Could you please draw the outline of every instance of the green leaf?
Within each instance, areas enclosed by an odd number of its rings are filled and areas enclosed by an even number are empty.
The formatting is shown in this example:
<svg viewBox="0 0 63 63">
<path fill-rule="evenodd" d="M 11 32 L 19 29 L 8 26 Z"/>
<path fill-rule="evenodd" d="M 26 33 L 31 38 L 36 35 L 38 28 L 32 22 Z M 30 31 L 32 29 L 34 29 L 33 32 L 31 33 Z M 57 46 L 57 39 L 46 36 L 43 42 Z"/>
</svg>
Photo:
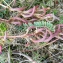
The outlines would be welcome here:
<svg viewBox="0 0 63 63">
<path fill-rule="evenodd" d="M 54 31 L 55 27 L 51 22 L 41 21 L 39 22 L 34 22 L 34 25 L 37 27 L 46 27 L 52 31 Z"/>
<path fill-rule="evenodd" d="M 54 31 L 55 30 L 55 26 L 50 22 L 42 21 L 36 21 L 38 22 L 34 22 L 34 24 L 28 23 L 28 26 L 27 24 L 23 24 L 23 26 L 27 28 L 27 27 L 31 26 L 42 27 L 47 27 L 49 30 Z"/>
<path fill-rule="evenodd" d="M 0 35 L 4 35 L 4 33 L 7 29 L 7 27 L 5 23 L 1 23 L 0 26 Z"/>
</svg>

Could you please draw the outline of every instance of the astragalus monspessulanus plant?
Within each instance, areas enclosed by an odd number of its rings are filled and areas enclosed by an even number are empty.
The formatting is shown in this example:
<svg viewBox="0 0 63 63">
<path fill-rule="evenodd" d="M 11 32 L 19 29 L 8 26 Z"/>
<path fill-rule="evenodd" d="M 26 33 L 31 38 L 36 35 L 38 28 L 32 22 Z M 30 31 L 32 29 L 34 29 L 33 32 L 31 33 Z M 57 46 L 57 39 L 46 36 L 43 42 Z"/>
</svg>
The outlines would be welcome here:
<svg viewBox="0 0 63 63">
<path fill-rule="evenodd" d="M 5 1 L 5 0 L 1 0 L 1 2 L 0 5 L 3 9 L 8 10 L 9 13 L 10 13 L 10 14 L 8 18 L 7 17 L 0 18 L 0 21 L 1 23 L 5 23 L 6 24 L 6 30 L 3 31 L 4 33 L 2 35 L 0 35 L 1 42 L 0 42 L 1 44 L 0 44 L 0 52 L 1 54 L 4 54 L 2 53 L 2 49 L 4 52 L 7 52 L 8 55 L 7 55 L 8 56 L 8 62 L 10 63 L 11 59 L 13 60 L 13 59 L 15 59 L 21 63 L 23 62 L 20 59 L 17 59 L 17 58 L 11 58 L 11 54 L 10 53 L 12 51 L 13 54 L 16 54 L 20 56 L 22 54 L 18 53 L 20 50 L 21 52 L 29 52 L 29 51 L 34 51 L 34 50 L 37 50 L 45 46 L 53 43 L 53 42 L 55 42 L 60 39 L 60 40 L 63 40 L 63 30 L 62 29 L 63 28 L 63 24 L 60 24 L 59 23 L 56 25 L 53 23 L 57 21 L 59 22 L 61 20 L 59 19 L 60 18 L 54 15 L 55 14 L 50 12 L 51 8 L 49 7 L 42 6 L 40 7 L 40 5 L 35 5 L 30 7 L 28 10 L 27 6 L 26 7 L 25 6 L 23 7 L 23 6 L 19 6 L 19 8 L 16 3 L 17 1 L 16 0 L 12 0 L 12 2 L 9 4 L 10 3 Z M 28 60 L 25 60 L 25 62 L 29 60 L 29 61 L 31 61 L 31 63 L 34 63 L 34 61 L 27 56 L 26 56 L 23 54 Z M 14 52 L 14 50 L 12 49 L 12 45 L 17 47 L 15 47 L 15 52 Z M 9 48 L 10 50 L 3 50 Z M 15 4 L 15 8 L 14 5 L 11 4 Z M 16 51 L 17 53 L 15 53 Z M 24 58 L 23 56 L 22 58 Z M 5 26 L 4 27 L 5 28 Z M 13 27 L 13 26 L 15 26 Z M 3 30 L 1 29 L 1 30 Z M 19 31 L 19 30 L 21 30 Z M 18 40 L 18 39 L 20 39 Z M 20 46 L 18 47 L 18 46 Z M 26 54 L 28 54 L 26 53 Z M 23 0 L 24 1 L 24 0 Z M 18 1 L 19 2 L 19 1 Z M 12 32 L 12 33 L 11 33 Z M 42 44 L 43 43 L 43 44 Z M 41 44 L 41 45 L 40 44 Z M 14 53 L 13 53 L 14 52 Z M 16 56 L 16 55 L 15 55 Z M 20 57 L 21 58 L 21 57 Z M 29 58 L 29 59 L 28 58 Z M 36 63 L 36 62 L 35 62 Z"/>
</svg>

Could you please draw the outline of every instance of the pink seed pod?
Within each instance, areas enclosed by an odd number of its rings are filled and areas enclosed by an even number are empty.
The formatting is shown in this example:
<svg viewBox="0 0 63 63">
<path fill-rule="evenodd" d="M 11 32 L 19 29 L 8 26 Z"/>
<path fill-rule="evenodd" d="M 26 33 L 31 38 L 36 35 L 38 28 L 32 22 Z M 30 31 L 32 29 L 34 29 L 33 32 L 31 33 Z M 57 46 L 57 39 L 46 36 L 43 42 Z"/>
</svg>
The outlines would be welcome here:
<svg viewBox="0 0 63 63">
<path fill-rule="evenodd" d="M 2 46 L 0 44 L 0 55 L 2 52 Z"/>
<path fill-rule="evenodd" d="M 45 20 L 50 22 L 54 22 L 55 19 L 60 20 L 60 19 L 53 14 L 46 14 L 44 18 Z M 51 20 L 50 21 L 50 19 L 51 19 Z"/>
<path fill-rule="evenodd" d="M 35 12 L 36 8 L 35 5 L 33 8 L 28 10 L 29 11 L 25 11 L 26 14 L 22 14 L 23 17 L 25 18 L 32 17 Z M 32 13 L 29 13 L 30 12 Z"/>
<path fill-rule="evenodd" d="M 26 8 L 25 7 L 22 7 L 18 8 L 10 8 L 10 11 L 22 11 Z"/>
</svg>

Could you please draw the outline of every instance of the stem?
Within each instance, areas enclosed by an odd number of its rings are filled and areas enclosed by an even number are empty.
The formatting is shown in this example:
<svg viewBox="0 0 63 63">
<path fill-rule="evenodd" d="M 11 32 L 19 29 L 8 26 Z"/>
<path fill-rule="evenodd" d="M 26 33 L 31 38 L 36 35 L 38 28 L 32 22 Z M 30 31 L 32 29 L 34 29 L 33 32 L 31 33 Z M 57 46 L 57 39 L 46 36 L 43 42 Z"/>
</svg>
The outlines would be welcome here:
<svg viewBox="0 0 63 63">
<path fill-rule="evenodd" d="M 14 36 L 6 36 L 6 38 L 14 38 L 12 39 L 17 38 L 23 38 L 27 36 L 25 33 L 24 35 Z M 0 38 L 4 38 L 4 36 L 0 36 Z"/>
<path fill-rule="evenodd" d="M 10 52 L 10 46 L 9 44 L 8 56 L 8 63 L 11 63 Z"/>
<path fill-rule="evenodd" d="M 17 54 L 21 56 L 23 56 L 30 61 L 32 62 L 30 63 L 37 63 L 34 61 L 28 56 L 22 53 L 11 53 L 13 54 Z M 20 61 L 20 63 L 21 63 L 21 62 Z"/>
<path fill-rule="evenodd" d="M 7 7 L 8 9 L 8 7 L 2 4 L 0 4 L 0 6 L 1 6 L 6 9 Z"/>
<path fill-rule="evenodd" d="M 2 1 L 7 5 L 7 7 L 11 8 L 9 4 L 7 4 L 5 0 Z"/>
</svg>

